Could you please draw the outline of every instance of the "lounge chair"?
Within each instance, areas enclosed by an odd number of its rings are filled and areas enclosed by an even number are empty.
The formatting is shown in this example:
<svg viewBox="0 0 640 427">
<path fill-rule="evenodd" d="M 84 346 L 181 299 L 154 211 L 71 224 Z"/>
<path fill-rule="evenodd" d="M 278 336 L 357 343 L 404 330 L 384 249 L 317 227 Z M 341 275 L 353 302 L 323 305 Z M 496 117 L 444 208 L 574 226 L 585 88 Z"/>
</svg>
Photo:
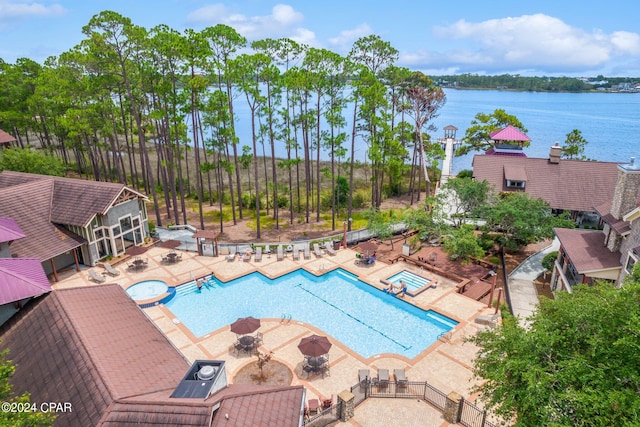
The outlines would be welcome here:
<svg viewBox="0 0 640 427">
<path fill-rule="evenodd" d="M 256 247 L 255 251 L 254 260 L 254 261 L 258 262 L 261 261 L 262 257 L 262 247 Z"/>
<path fill-rule="evenodd" d="M 278 261 L 282 261 L 284 258 L 284 252 L 282 244 L 277 247 L 277 259 Z"/>
<path fill-rule="evenodd" d="M 407 380 L 406 375 L 404 369 L 394 369 L 394 377 L 396 384 L 396 390 L 401 391 L 401 390 L 405 390 L 407 386 Z"/>
<path fill-rule="evenodd" d="M 310 249 L 308 245 L 308 243 L 304 248 L 304 257 L 307 261 L 308 260 L 311 258 Z"/>
<path fill-rule="evenodd" d="M 105 267 L 106 272 L 112 276 L 116 276 L 120 275 L 120 271 L 117 269 L 113 267 L 108 263 L 103 263 L 104 269 Z"/>
<path fill-rule="evenodd" d="M 378 387 L 387 387 L 389 383 L 389 370 L 387 369 L 378 369 Z"/>
<path fill-rule="evenodd" d="M 358 375 L 359 381 L 361 384 L 364 380 L 365 381 L 370 378 L 370 373 L 369 369 L 361 369 L 359 370 L 358 371 Z"/>
<path fill-rule="evenodd" d="M 325 249 L 328 254 L 332 256 L 336 255 L 336 251 L 333 247 L 333 246 L 330 241 L 329 243 L 325 244 Z"/>
<path fill-rule="evenodd" d="M 318 243 L 314 243 L 313 247 L 314 249 L 314 253 L 317 258 L 318 258 L 322 257 L 322 253 L 321 251 Z"/>
<path fill-rule="evenodd" d="M 90 278 L 94 281 L 98 283 L 103 283 L 107 280 L 106 279 L 103 275 L 98 273 L 92 269 L 89 269 L 88 272 Z"/>
<path fill-rule="evenodd" d="M 236 250 L 234 247 L 229 247 L 229 255 L 226 257 L 228 261 L 233 261 L 235 260 Z"/>
<path fill-rule="evenodd" d="M 296 261 L 300 259 L 299 248 L 296 246 L 294 246 L 293 251 L 293 256 L 292 254 L 293 260 L 297 260 Z"/>
<path fill-rule="evenodd" d="M 247 250 L 243 255 L 243 261 L 247 262 L 250 261 L 252 254 L 250 250 Z"/>
</svg>

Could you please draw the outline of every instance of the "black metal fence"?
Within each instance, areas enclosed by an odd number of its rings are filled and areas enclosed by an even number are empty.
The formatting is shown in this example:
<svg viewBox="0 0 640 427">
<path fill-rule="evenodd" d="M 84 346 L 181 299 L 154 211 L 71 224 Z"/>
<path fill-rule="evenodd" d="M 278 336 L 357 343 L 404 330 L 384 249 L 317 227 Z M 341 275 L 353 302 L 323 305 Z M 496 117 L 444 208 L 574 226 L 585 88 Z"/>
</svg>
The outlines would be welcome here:
<svg viewBox="0 0 640 427">
<path fill-rule="evenodd" d="M 443 412 L 446 406 L 447 398 L 446 394 L 426 382 L 402 381 L 374 382 L 367 379 L 349 388 L 354 397 L 354 406 L 356 407 L 370 397 L 383 398 L 416 398 L 424 400 Z M 469 427 L 497 427 L 492 423 L 486 420 L 487 415 L 486 411 L 463 399 L 458 416 L 460 424 Z M 322 427 L 340 419 L 340 401 L 336 404 L 311 417 L 305 419 L 304 425 Z"/>
</svg>

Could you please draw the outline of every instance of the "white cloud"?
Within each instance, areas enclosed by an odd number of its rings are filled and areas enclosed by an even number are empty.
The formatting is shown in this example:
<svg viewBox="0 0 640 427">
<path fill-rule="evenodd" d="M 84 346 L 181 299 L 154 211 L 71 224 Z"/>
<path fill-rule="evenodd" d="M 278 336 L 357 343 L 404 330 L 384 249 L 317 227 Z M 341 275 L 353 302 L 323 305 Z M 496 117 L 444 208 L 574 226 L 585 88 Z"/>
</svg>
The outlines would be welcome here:
<svg viewBox="0 0 640 427">
<path fill-rule="evenodd" d="M 55 4 L 48 6 L 38 3 L 30 3 L 0 0 L 0 29 L 2 29 L 5 25 L 14 24 L 19 21 L 33 17 L 52 17 L 64 15 L 66 11 L 61 5 Z"/>
<path fill-rule="evenodd" d="M 422 62 L 423 66 L 440 68 L 453 66 L 457 63 L 463 72 L 475 65 L 490 72 L 502 70 L 530 70 L 565 71 L 596 68 L 624 55 L 640 55 L 640 35 L 636 33 L 622 32 L 606 34 L 598 30 L 590 32 L 569 26 L 561 20 L 544 14 L 537 14 L 490 20 L 477 23 L 461 20 L 449 26 L 435 28 L 434 33 L 441 39 L 454 42 L 463 41 L 470 46 L 465 49 L 457 48 L 440 55 L 422 55 L 427 61 L 435 56 L 442 63 Z M 406 55 L 413 63 L 419 63 L 419 58 Z"/>
<path fill-rule="evenodd" d="M 310 30 L 301 26 L 305 16 L 287 4 L 278 4 L 273 7 L 269 15 L 248 16 L 243 14 L 234 13 L 222 4 L 214 4 L 196 10 L 187 16 L 188 22 L 208 25 L 223 24 L 233 27 L 238 33 L 250 40 L 254 40 L 266 38 L 290 38 L 300 43 L 315 44 L 315 34 Z"/>
<path fill-rule="evenodd" d="M 360 38 L 366 36 L 371 35 L 373 32 L 369 25 L 365 24 L 361 24 L 353 29 L 341 31 L 337 37 L 330 38 L 328 42 L 338 50 L 343 51 L 349 51 L 353 45 L 354 42 Z"/>
</svg>

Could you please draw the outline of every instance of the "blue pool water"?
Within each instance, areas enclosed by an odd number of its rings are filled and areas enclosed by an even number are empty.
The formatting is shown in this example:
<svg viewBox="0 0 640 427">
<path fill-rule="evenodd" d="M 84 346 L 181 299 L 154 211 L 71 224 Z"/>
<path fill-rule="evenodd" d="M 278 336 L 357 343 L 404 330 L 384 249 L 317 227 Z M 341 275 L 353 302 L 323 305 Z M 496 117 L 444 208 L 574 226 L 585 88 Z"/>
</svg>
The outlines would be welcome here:
<svg viewBox="0 0 640 427">
<path fill-rule="evenodd" d="M 398 285 L 401 280 L 405 282 L 407 286 L 408 290 L 417 290 L 429 284 L 431 280 L 420 276 L 413 273 L 409 271 L 404 270 L 386 279 L 393 284 Z"/>
<path fill-rule="evenodd" d="M 354 276 L 343 270 L 336 270 L 317 277 L 303 270 L 299 270 L 272 280 L 256 272 L 226 283 L 213 279 L 207 282 L 200 292 L 193 285 L 183 291 L 178 287 L 176 296 L 165 304 L 182 323 L 190 329 L 195 336 L 201 337 L 210 332 L 229 325 L 239 317 L 274 318 L 291 317 L 293 321 L 302 321 L 317 327 L 365 357 L 369 357 L 382 353 L 394 353 L 413 358 L 437 340 L 438 336 L 454 327 L 457 322 L 436 312 L 423 310 L 360 281 Z"/>
<path fill-rule="evenodd" d="M 135 284 L 126 289 L 127 294 L 134 300 L 136 301 L 149 299 L 157 297 L 167 292 L 168 288 L 167 283 L 161 280 L 146 280 Z"/>
</svg>

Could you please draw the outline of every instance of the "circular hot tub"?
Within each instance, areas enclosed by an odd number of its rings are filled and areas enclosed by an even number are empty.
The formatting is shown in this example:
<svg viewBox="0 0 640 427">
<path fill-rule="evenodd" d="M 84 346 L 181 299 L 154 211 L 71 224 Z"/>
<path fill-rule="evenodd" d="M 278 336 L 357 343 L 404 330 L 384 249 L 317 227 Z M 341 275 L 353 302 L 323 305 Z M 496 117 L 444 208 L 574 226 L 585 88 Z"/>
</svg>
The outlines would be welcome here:
<svg viewBox="0 0 640 427">
<path fill-rule="evenodd" d="M 135 301 L 147 300 L 156 298 L 168 292 L 168 286 L 166 282 L 161 280 L 146 280 L 134 284 L 126 289 L 127 294 Z"/>
</svg>

